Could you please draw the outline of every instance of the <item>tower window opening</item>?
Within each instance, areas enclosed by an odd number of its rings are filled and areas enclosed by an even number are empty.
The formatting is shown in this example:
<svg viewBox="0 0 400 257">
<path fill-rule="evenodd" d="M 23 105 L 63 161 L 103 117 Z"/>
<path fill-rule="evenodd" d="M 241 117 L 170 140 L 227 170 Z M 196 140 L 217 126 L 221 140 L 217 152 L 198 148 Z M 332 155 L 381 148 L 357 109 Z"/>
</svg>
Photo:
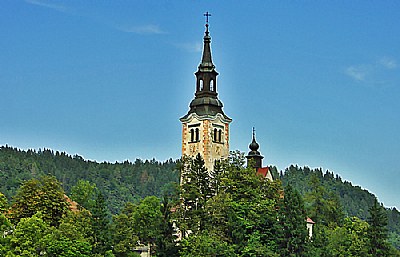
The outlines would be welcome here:
<svg viewBox="0 0 400 257">
<path fill-rule="evenodd" d="M 190 133 L 190 142 L 194 142 L 195 133 L 193 128 L 192 130 L 191 128 Z"/>
<path fill-rule="evenodd" d="M 199 128 L 196 128 L 195 131 L 195 137 L 197 143 L 199 140 Z"/>
<path fill-rule="evenodd" d="M 200 79 L 199 84 L 199 91 L 203 91 L 204 86 L 204 82 L 203 79 Z"/>
<path fill-rule="evenodd" d="M 210 80 L 210 91 L 215 91 L 214 86 L 214 80 Z"/>
</svg>

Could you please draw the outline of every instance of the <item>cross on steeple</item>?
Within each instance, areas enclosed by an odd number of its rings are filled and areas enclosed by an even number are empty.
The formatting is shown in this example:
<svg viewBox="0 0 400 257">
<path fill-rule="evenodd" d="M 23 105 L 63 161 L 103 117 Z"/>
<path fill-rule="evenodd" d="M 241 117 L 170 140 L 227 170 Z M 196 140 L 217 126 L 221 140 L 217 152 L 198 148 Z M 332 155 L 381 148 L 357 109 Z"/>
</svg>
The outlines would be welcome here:
<svg viewBox="0 0 400 257">
<path fill-rule="evenodd" d="M 209 21 L 209 17 L 212 15 L 207 11 L 204 15 L 206 18 L 206 25 L 208 25 Z"/>
</svg>

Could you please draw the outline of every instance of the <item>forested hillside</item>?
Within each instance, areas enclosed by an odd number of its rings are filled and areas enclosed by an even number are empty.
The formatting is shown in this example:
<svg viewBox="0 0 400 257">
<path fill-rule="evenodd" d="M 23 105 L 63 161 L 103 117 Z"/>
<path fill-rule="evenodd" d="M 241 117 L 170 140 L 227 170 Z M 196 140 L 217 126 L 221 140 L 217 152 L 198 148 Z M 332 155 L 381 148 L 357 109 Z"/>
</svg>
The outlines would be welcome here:
<svg viewBox="0 0 400 257">
<path fill-rule="evenodd" d="M 99 163 L 85 160 L 77 155 L 72 156 L 65 153 L 46 149 L 40 150 L 30 150 L 26 151 L 4 145 L 0 149 L 0 190 L 9 200 L 23 181 L 43 175 L 54 175 L 61 183 L 68 195 L 72 187 L 80 180 L 85 180 L 95 184 L 100 191 L 106 196 L 108 205 L 111 213 L 116 213 L 123 207 L 126 202 L 136 202 L 147 196 L 162 196 L 164 190 L 169 190 L 171 182 L 179 182 L 179 172 L 177 168 L 177 161 L 171 159 L 163 163 L 155 160 L 144 160 L 137 159 L 134 163 L 127 161 L 120 163 Z M 274 178 L 280 178 L 284 186 L 290 184 L 304 196 L 309 192 L 311 187 L 310 182 L 312 176 L 316 176 L 327 190 L 337 195 L 346 216 L 356 216 L 366 221 L 368 214 L 368 209 L 373 203 L 375 196 L 366 190 L 347 181 L 343 181 L 341 177 L 328 171 L 324 172 L 320 169 L 311 169 L 307 167 L 290 166 L 283 171 L 278 171 L 275 167 L 271 167 Z M 400 212 L 395 209 L 388 209 L 389 229 L 400 234 Z"/>
<path fill-rule="evenodd" d="M 60 181 L 67 194 L 70 194 L 72 187 L 80 180 L 85 180 L 95 184 L 106 198 L 111 213 L 118 213 L 120 209 L 124 206 L 126 202 L 137 202 L 144 197 L 152 195 L 157 196 L 161 196 L 164 190 L 168 190 L 170 182 L 179 182 L 179 173 L 176 167 L 176 161 L 170 160 L 162 163 L 155 160 L 145 161 L 138 159 L 133 163 L 126 161 L 122 163 L 99 163 L 85 160 L 81 157 L 77 155 L 72 156 L 65 153 L 46 149 L 37 151 L 33 150 L 24 151 L 19 149 L 6 146 L 0 147 L 0 190 L 9 200 L 14 195 L 23 182 L 32 178 L 38 178 L 43 175 L 53 175 Z"/>
<path fill-rule="evenodd" d="M 114 245 L 113 253 L 117 256 L 129 256 L 137 241 L 153 245 L 157 256 L 195 256 L 192 251 L 202 251 L 209 247 L 232 254 L 222 256 L 261 256 L 254 252 L 263 251 L 271 256 L 289 256 L 294 247 L 305 254 L 297 256 L 342 256 L 359 256 L 361 252 L 367 256 L 379 256 L 359 247 L 368 247 L 370 233 L 380 233 L 381 237 L 386 235 L 385 228 L 381 231 L 370 229 L 384 227 L 388 221 L 388 242 L 400 250 L 400 213 L 395 209 L 382 209 L 377 203 L 374 195 L 328 171 L 291 166 L 284 171 L 279 171 L 274 167 L 269 167 L 278 183 L 264 183 L 251 174 L 251 170 L 243 168 L 243 157 L 236 152 L 230 163 L 216 167 L 209 178 L 200 160 L 190 161 L 193 173 L 183 175 L 191 178 L 184 187 L 177 189 L 180 176 L 177 161 L 169 160 L 163 163 L 154 160 L 117 163 L 99 163 L 85 160 L 80 156 L 46 150 L 25 150 L 4 146 L 0 150 L 0 193 L 5 194 L 5 199 L 0 199 L 0 210 L 5 213 L 7 205 L 11 210 L 10 224 L 4 216 L 3 229 L 12 224 L 19 226 L 29 226 L 23 222 L 31 222 L 46 227 L 45 232 L 54 235 L 53 228 L 61 229 L 66 223 L 83 232 L 78 239 L 69 235 L 58 238 L 46 239 L 54 241 L 77 240 L 82 244 L 82 252 L 99 254 Z M 306 215 L 316 222 L 316 238 L 312 243 L 303 241 L 292 247 L 286 239 L 304 234 L 300 224 L 296 235 L 275 233 L 288 230 L 283 221 L 289 215 L 294 215 L 298 218 Z M 183 230 L 199 230 L 181 244 L 182 248 L 178 249 L 173 244 L 172 219 L 176 220 Z M 61 197 L 64 193 L 76 201 L 82 210 L 79 217 L 67 215 L 65 200 Z M 189 205 L 197 202 L 191 211 L 180 209 L 170 212 L 179 200 L 177 192 L 183 195 Z M 285 196 L 284 202 L 279 196 L 284 188 Z M 355 245 L 342 245 L 351 240 Z M 383 240 L 381 249 L 388 249 Z M 9 237 L 10 248 L 14 239 Z M 84 227 L 86 221 L 91 227 Z M 44 200 L 36 201 L 44 195 Z M 40 214 L 35 215 L 37 210 L 41 210 Z M 216 178 L 215 184 L 210 178 Z M 84 210 L 90 210 L 90 216 Z M 373 225 L 376 220 L 379 225 Z M 199 224 L 194 229 L 193 224 Z M 44 243 L 38 239 L 38 244 Z M 324 255 L 324 251 L 331 255 Z M 353 255 L 348 255 L 351 250 Z"/>
<path fill-rule="evenodd" d="M 271 167 L 275 174 L 275 178 L 280 178 L 284 186 L 285 185 L 291 185 L 298 190 L 307 202 L 307 197 L 312 190 L 313 186 L 312 182 L 315 178 L 324 189 L 327 197 L 337 198 L 345 216 L 352 217 L 354 216 L 366 221 L 369 215 L 368 208 L 373 205 L 376 196 L 361 187 L 352 185 L 352 183 L 347 181 L 343 181 L 341 177 L 328 171 L 323 172 L 321 169 L 311 169 L 307 167 L 300 167 L 292 165 L 283 171 L 277 172 L 276 167 Z M 400 212 L 395 208 L 386 208 L 386 213 L 388 217 L 388 230 L 389 228 L 391 242 L 400 250 Z"/>
</svg>

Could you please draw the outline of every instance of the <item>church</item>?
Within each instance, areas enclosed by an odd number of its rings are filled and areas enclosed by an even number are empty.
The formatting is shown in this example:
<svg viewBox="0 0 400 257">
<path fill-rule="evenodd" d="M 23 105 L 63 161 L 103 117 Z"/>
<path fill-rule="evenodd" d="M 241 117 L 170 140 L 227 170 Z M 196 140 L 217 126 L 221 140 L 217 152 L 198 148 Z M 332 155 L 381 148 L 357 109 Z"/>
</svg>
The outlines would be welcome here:
<svg viewBox="0 0 400 257">
<path fill-rule="evenodd" d="M 228 158 L 230 153 L 229 145 L 230 133 L 230 126 L 232 119 L 226 115 L 223 109 L 223 104 L 218 97 L 218 89 L 217 76 L 219 75 L 212 60 L 211 49 L 211 38 L 209 28 L 208 18 L 210 15 L 207 11 L 206 16 L 205 32 L 203 40 L 203 49 L 201 61 L 195 74 L 196 80 L 194 98 L 190 101 L 189 110 L 180 120 L 182 124 L 182 156 L 194 157 L 198 155 L 202 156 L 206 168 L 209 172 L 213 170 L 215 161 Z M 247 166 L 251 165 L 260 176 L 273 182 L 273 178 L 269 167 L 263 167 L 262 163 L 263 157 L 259 151 L 260 147 L 256 140 L 255 131 L 253 127 L 252 139 L 249 145 L 249 151 L 246 156 L 247 160 Z M 311 239 L 314 221 L 307 217 L 306 221 L 309 237 Z M 178 242 L 181 238 L 181 233 L 178 228 Z"/>
<path fill-rule="evenodd" d="M 212 170 L 216 160 L 225 159 L 229 157 L 230 149 L 229 150 L 230 126 L 232 119 L 225 114 L 223 110 L 223 103 L 218 99 L 217 80 L 218 73 L 212 60 L 211 49 L 211 38 L 209 28 L 208 18 L 210 15 L 207 11 L 206 16 L 205 34 L 203 40 L 203 49 L 201 61 L 195 74 L 196 78 L 194 99 L 190 103 L 188 113 L 180 119 L 182 126 L 182 156 L 194 157 L 199 153 L 204 160 L 207 170 Z M 248 161 L 252 163 L 257 172 L 266 178 L 272 180 L 271 174 L 267 167 L 262 167 L 262 161 L 263 157 L 258 150 L 260 145 L 256 142 L 254 128 L 253 133 L 252 141 L 249 146 L 250 151 L 246 157 Z"/>
</svg>

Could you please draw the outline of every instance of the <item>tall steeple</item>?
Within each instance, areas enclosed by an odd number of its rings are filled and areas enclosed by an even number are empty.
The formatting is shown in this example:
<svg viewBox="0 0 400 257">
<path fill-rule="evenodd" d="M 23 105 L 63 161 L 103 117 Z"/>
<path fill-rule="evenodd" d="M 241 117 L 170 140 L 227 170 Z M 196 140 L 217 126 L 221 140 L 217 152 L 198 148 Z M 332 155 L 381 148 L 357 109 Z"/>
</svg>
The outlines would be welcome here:
<svg viewBox="0 0 400 257">
<path fill-rule="evenodd" d="M 216 70 L 214 65 L 212 61 L 211 48 L 211 35 L 210 37 L 208 18 L 211 15 L 207 12 L 205 15 L 207 19 L 205 32 L 203 40 L 203 50 L 201 62 L 198 67 L 196 74 L 195 72 L 196 80 L 196 85 L 195 98 L 191 101 L 190 105 L 190 109 L 187 115 L 194 113 L 201 115 L 216 115 L 217 113 L 221 113 L 224 116 L 229 119 L 224 113 L 222 109 L 223 105 L 221 101 L 218 99 L 217 86 L 217 77 L 219 74 Z"/>
<path fill-rule="evenodd" d="M 205 13 L 206 19 L 205 32 L 203 40 L 203 51 L 201 61 L 195 74 L 196 78 L 196 84 L 194 98 L 190 103 L 190 108 L 187 114 L 180 119 L 182 123 L 182 156 L 189 156 L 193 157 L 199 154 L 203 157 L 206 167 L 210 172 L 213 169 L 215 161 L 229 157 L 229 125 L 232 119 L 225 115 L 222 109 L 223 103 L 218 99 L 217 86 L 217 79 L 218 73 L 215 69 L 212 59 L 211 50 L 211 39 L 208 20 L 210 13 Z"/>
</svg>

